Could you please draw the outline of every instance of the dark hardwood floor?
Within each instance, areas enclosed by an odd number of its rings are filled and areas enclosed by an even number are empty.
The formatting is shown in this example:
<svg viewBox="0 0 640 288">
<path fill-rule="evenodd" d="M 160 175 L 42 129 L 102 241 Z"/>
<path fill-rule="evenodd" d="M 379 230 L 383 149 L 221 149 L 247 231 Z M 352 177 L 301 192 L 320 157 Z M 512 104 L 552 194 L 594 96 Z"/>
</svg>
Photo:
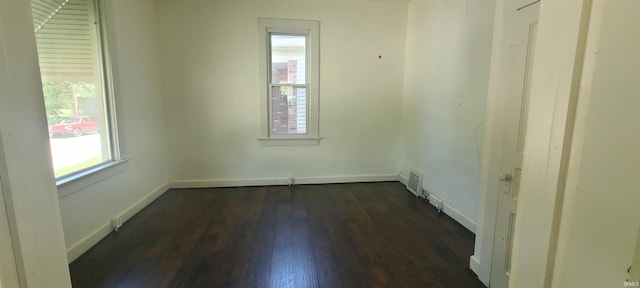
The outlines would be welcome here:
<svg viewBox="0 0 640 288">
<path fill-rule="evenodd" d="M 343 184 L 224 188 L 170 190 L 130 220 L 117 232 L 112 233 L 70 265 L 73 287 L 363 287 L 484 287 L 466 267 L 473 249 L 474 235 L 447 216 L 438 214 L 434 208 L 411 194 L 399 182 Z"/>
</svg>

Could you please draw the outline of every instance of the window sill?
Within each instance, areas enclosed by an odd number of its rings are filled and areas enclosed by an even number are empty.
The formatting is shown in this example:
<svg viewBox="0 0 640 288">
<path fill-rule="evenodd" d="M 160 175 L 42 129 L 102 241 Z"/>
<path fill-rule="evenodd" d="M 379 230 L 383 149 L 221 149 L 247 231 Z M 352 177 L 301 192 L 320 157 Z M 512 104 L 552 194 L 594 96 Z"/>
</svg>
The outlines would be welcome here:
<svg viewBox="0 0 640 288">
<path fill-rule="evenodd" d="M 122 164 L 128 162 L 128 159 L 122 159 L 105 163 L 91 168 L 76 174 L 71 175 L 55 181 L 58 189 L 58 197 L 63 198 L 78 191 L 107 179 L 115 175 L 124 171 L 126 166 Z"/>
<path fill-rule="evenodd" d="M 258 140 L 262 146 L 314 146 L 319 145 L 319 143 L 322 138 L 316 137 L 306 137 L 304 138 L 258 138 Z"/>
</svg>

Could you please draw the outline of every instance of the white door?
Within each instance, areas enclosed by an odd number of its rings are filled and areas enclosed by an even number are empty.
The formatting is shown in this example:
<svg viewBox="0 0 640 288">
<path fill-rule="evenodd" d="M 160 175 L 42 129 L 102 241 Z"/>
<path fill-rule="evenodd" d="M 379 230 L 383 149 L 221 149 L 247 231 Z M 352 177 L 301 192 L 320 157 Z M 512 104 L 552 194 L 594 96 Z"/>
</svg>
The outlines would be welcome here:
<svg viewBox="0 0 640 288">
<path fill-rule="evenodd" d="M 504 28 L 502 44 L 500 86 L 503 92 L 505 120 L 501 172 L 495 180 L 499 181 L 498 204 L 491 271 L 490 287 L 495 288 L 508 287 L 511 262 L 512 241 L 514 233 L 514 228 L 522 165 L 525 132 L 527 125 L 527 110 L 531 75 L 538 19 L 539 1 L 532 0 L 528 3 L 520 1 L 510 1 L 512 5 L 507 5 L 504 12 Z"/>
<path fill-rule="evenodd" d="M 18 277 L 15 259 L 7 214 L 2 187 L 0 178 L 0 288 L 5 287 L 19 287 L 18 282 Z"/>
</svg>

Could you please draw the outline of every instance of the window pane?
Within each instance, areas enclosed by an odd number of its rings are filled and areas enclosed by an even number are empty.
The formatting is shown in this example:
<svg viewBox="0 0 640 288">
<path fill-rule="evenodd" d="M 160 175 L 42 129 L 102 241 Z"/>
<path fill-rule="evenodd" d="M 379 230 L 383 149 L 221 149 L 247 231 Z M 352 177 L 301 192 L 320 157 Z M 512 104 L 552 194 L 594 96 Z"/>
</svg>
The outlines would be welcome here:
<svg viewBox="0 0 640 288">
<path fill-rule="evenodd" d="M 55 174 L 57 178 L 106 161 L 110 160 L 105 110 L 105 100 L 99 42 L 95 6 L 93 0 L 75 0 L 63 1 L 56 7 L 46 0 L 32 0 L 32 13 L 37 45 L 50 139 L 52 157 Z"/>
<path fill-rule="evenodd" d="M 271 34 L 271 82 L 275 84 L 306 84 L 306 36 L 295 35 L 281 35 Z"/>
<path fill-rule="evenodd" d="M 307 134 L 307 89 L 302 87 L 282 86 L 272 86 L 271 103 L 271 111 L 272 115 L 271 120 L 271 133 L 275 135 L 298 134 Z"/>
</svg>

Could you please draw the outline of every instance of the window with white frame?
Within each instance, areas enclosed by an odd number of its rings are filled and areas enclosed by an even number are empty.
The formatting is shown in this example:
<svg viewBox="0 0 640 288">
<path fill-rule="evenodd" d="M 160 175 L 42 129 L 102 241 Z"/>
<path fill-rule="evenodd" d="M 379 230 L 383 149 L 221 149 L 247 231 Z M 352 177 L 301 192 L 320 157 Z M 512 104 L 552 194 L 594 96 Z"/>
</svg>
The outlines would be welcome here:
<svg viewBox="0 0 640 288">
<path fill-rule="evenodd" d="M 100 4 L 99 0 L 31 0 L 33 22 L 38 54 L 49 133 L 52 159 L 55 176 L 59 183 L 92 172 L 116 160 L 118 156 L 115 133 L 114 109 L 107 73 L 108 69 L 106 48 L 99 9 Z"/>
<path fill-rule="evenodd" d="M 317 145 L 319 141 L 318 102 L 319 58 L 319 21 L 275 19 L 259 18 L 259 24 L 260 48 L 261 118 L 261 135 L 260 140 L 266 145 Z"/>
</svg>

